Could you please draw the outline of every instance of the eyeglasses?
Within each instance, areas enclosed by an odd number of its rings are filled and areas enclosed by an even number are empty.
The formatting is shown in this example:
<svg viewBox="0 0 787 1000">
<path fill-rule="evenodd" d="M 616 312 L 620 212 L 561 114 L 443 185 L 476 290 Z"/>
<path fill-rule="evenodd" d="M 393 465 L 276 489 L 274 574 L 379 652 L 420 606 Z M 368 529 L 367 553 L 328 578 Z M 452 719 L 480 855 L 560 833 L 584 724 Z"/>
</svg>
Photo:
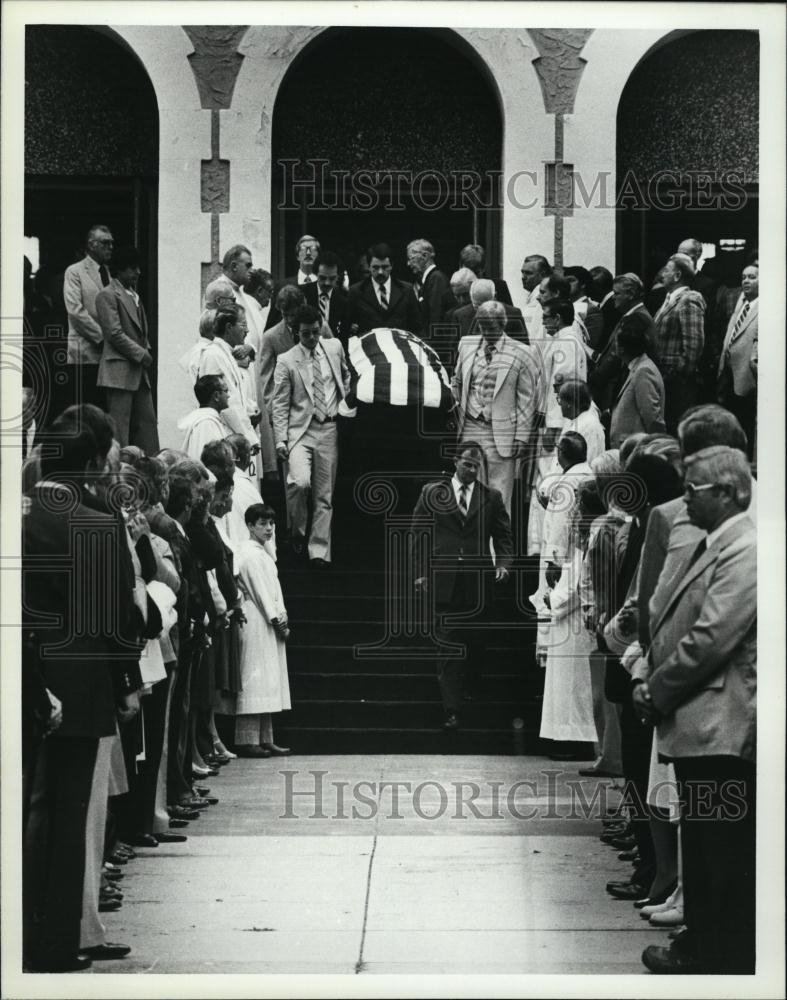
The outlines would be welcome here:
<svg viewBox="0 0 787 1000">
<path fill-rule="evenodd" d="M 706 490 L 712 489 L 720 485 L 714 483 L 710 484 L 700 485 L 699 486 L 691 483 L 685 483 L 684 495 L 689 498 L 693 498 L 696 494 Z"/>
</svg>

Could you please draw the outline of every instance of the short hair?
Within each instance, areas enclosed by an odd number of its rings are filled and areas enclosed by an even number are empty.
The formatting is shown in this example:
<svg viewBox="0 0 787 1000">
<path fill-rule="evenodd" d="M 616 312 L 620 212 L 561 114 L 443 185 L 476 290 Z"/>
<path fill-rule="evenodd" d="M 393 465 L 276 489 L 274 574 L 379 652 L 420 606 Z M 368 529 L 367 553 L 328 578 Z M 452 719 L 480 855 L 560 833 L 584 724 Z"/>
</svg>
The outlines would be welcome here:
<svg viewBox="0 0 787 1000">
<path fill-rule="evenodd" d="M 566 390 L 570 391 L 581 407 L 582 412 L 589 410 L 591 405 L 592 399 L 589 387 L 586 382 L 576 379 L 568 379 L 561 383 L 558 396 L 562 396 Z"/>
<path fill-rule="evenodd" d="M 685 254 L 677 253 L 670 256 L 667 263 L 672 263 L 679 273 L 682 282 L 690 283 L 696 274 L 696 270 L 693 262 L 691 258 Z"/>
<path fill-rule="evenodd" d="M 75 420 L 79 423 L 86 425 L 92 431 L 98 446 L 99 456 L 106 459 L 115 438 L 115 424 L 111 417 L 101 409 L 93 404 L 84 403 L 82 404 L 75 404 L 66 408 L 61 415 L 62 417 Z"/>
<path fill-rule="evenodd" d="M 40 461 L 41 478 L 59 480 L 72 480 L 75 486 L 80 484 L 89 463 L 95 462 L 101 458 L 98 442 L 89 424 L 74 414 L 68 416 L 64 413 L 54 420 L 48 429 L 49 433 L 57 439 L 57 448 L 43 449 Z"/>
<path fill-rule="evenodd" d="M 284 285 L 279 291 L 276 297 L 276 308 L 282 313 L 293 311 L 305 303 L 305 298 L 302 291 L 296 285 Z"/>
<path fill-rule="evenodd" d="M 234 466 L 234 451 L 226 439 L 215 439 L 205 444 L 200 455 L 200 461 L 218 476 L 218 470 L 232 470 Z"/>
<path fill-rule="evenodd" d="M 538 254 L 530 254 L 523 259 L 525 263 L 537 262 L 539 266 L 539 272 L 544 276 L 550 276 L 553 270 L 546 257 Z"/>
<path fill-rule="evenodd" d="M 90 242 L 99 233 L 109 233 L 111 236 L 111 231 L 108 225 L 104 224 L 93 224 L 89 229 L 86 236 L 86 244 Z"/>
<path fill-rule="evenodd" d="M 320 312 L 314 307 L 305 303 L 296 310 L 293 318 L 293 322 L 296 329 L 300 328 L 302 324 L 311 326 L 315 323 L 319 323 L 322 327 L 322 317 Z"/>
<path fill-rule="evenodd" d="M 200 315 L 198 331 L 200 336 L 206 339 L 214 339 L 214 326 L 218 310 L 214 309 L 206 308 Z"/>
<path fill-rule="evenodd" d="M 485 459 L 485 453 L 480 443 L 472 439 L 461 441 L 456 447 L 454 458 L 459 459 L 465 452 L 469 451 L 474 454 L 478 454 L 481 458 L 482 464 Z"/>
<path fill-rule="evenodd" d="M 329 251 L 321 251 L 318 255 L 314 263 L 314 272 L 318 272 L 321 266 L 328 268 L 336 268 L 340 277 L 343 273 L 344 269 L 343 264 L 339 257 L 336 253 Z"/>
<path fill-rule="evenodd" d="M 479 268 L 483 268 L 485 263 L 485 251 L 482 245 L 476 244 L 468 244 L 460 250 L 459 260 L 460 265 L 469 269 L 475 272 L 475 267 L 473 267 L 473 263 Z"/>
<path fill-rule="evenodd" d="M 547 277 L 547 288 L 556 295 L 557 298 L 569 300 L 571 293 L 571 286 L 567 279 L 552 271 Z"/>
<path fill-rule="evenodd" d="M 214 492 L 226 491 L 234 487 L 234 479 L 231 473 L 219 470 L 219 471 L 212 470 L 216 477 L 214 485 Z"/>
<path fill-rule="evenodd" d="M 706 404 L 691 409 L 684 414 L 678 425 L 678 437 L 684 458 L 708 447 L 719 445 L 737 449 L 745 453 L 747 446 L 746 436 L 740 423 L 732 412 L 716 404 Z"/>
<path fill-rule="evenodd" d="M 597 483 L 594 479 L 585 479 L 578 486 L 576 492 L 576 498 L 578 506 L 594 518 L 602 516 L 607 512 L 607 507 Z"/>
<path fill-rule="evenodd" d="M 622 494 L 618 499 L 621 508 L 630 513 L 640 510 L 646 506 L 657 506 L 681 496 L 683 492 L 682 478 L 677 469 L 661 454 L 643 453 L 637 451 L 631 458 L 626 468 L 627 476 L 639 480 L 639 489 L 631 490 L 629 497 L 625 499 Z"/>
<path fill-rule="evenodd" d="M 494 282 L 485 278 L 481 279 L 477 278 L 472 283 L 470 289 L 470 296 L 472 304 L 476 306 L 495 300 L 495 289 Z"/>
<path fill-rule="evenodd" d="M 141 262 L 140 254 L 137 248 L 133 246 L 124 246 L 114 251 L 109 266 L 112 273 L 116 274 L 125 269 L 131 267 L 139 267 Z"/>
<path fill-rule="evenodd" d="M 612 285 L 619 285 L 632 294 L 637 298 L 642 298 L 644 294 L 644 285 L 639 276 L 632 272 L 626 272 L 614 277 Z"/>
<path fill-rule="evenodd" d="M 171 473 L 169 479 L 169 494 L 165 509 L 167 514 L 174 518 L 180 516 L 187 507 L 193 505 L 195 484 L 191 479 L 179 473 Z"/>
<path fill-rule="evenodd" d="M 680 241 L 678 248 L 678 253 L 685 253 L 679 248 L 688 244 L 691 248 L 692 254 L 697 256 L 698 259 L 701 256 L 703 247 L 702 242 L 694 238 L 687 238 Z"/>
<path fill-rule="evenodd" d="M 188 457 L 187 453 L 173 448 L 163 448 L 158 452 L 156 457 L 163 463 L 167 469 L 170 469 L 180 461 Z"/>
<path fill-rule="evenodd" d="M 251 252 L 247 246 L 240 244 L 231 246 L 225 253 L 222 262 L 222 269 L 225 271 L 229 270 L 234 262 L 239 259 L 241 255 L 245 253 L 251 256 Z"/>
<path fill-rule="evenodd" d="M 453 273 L 450 279 L 450 285 L 460 284 L 469 286 L 478 279 L 474 271 L 468 267 L 461 267 Z"/>
<path fill-rule="evenodd" d="M 708 475 L 709 481 L 719 485 L 732 487 L 731 496 L 741 511 L 749 508 L 752 496 L 750 468 L 746 457 L 739 449 L 722 445 L 716 445 L 699 450 L 685 459 L 686 470 L 693 469 Z"/>
<path fill-rule="evenodd" d="M 435 250 L 432 244 L 428 240 L 421 238 L 413 240 L 407 245 L 406 250 L 414 250 L 420 253 L 425 253 L 434 257 L 435 253 Z"/>
<path fill-rule="evenodd" d="M 589 271 L 582 266 L 571 266 L 563 268 L 563 275 L 566 277 L 572 277 L 576 278 L 579 284 L 587 294 L 592 282 L 592 277 Z"/>
<path fill-rule="evenodd" d="M 641 455 L 656 455 L 662 458 L 675 468 L 680 473 L 682 469 L 681 452 L 677 439 L 665 433 L 652 433 L 644 436 L 637 444 L 631 457 Z"/>
<path fill-rule="evenodd" d="M 132 445 L 128 445 L 120 448 L 118 457 L 120 462 L 134 466 L 137 461 L 145 455 L 145 453 L 143 449 L 137 446 Z"/>
<path fill-rule="evenodd" d="M 296 241 L 295 248 L 296 256 L 302 244 L 307 241 L 311 242 L 316 243 L 319 251 L 320 247 L 320 243 L 317 238 L 309 234 L 304 234 Z"/>
<path fill-rule="evenodd" d="M 621 443 L 619 451 L 620 460 L 625 469 L 629 460 L 635 451 L 638 444 L 649 435 L 644 432 L 637 432 L 630 435 Z"/>
<path fill-rule="evenodd" d="M 239 313 L 237 309 L 229 308 L 223 308 L 218 311 L 214 321 L 214 328 L 213 326 L 214 337 L 224 338 L 226 334 L 228 327 L 235 325 L 238 320 Z"/>
<path fill-rule="evenodd" d="M 235 461 L 240 461 L 244 466 L 247 465 L 251 455 L 251 445 L 245 435 L 238 433 L 233 433 L 226 438 L 225 442 L 229 445 L 233 452 Z"/>
<path fill-rule="evenodd" d="M 217 307 L 219 298 L 231 298 L 234 302 L 235 296 L 233 288 L 228 278 L 222 275 L 208 283 L 205 293 L 205 303 L 206 309 Z"/>
<path fill-rule="evenodd" d="M 262 520 L 271 520 L 275 522 L 275 511 L 270 505 L 263 503 L 254 503 L 247 508 L 244 515 L 246 525 L 250 526 L 257 523 Z"/>
<path fill-rule="evenodd" d="M 564 432 L 561 436 L 558 443 L 558 447 L 562 447 L 565 455 L 572 460 L 573 464 L 578 464 L 586 461 L 587 457 L 587 443 L 585 438 L 580 433 L 570 430 Z"/>
<path fill-rule="evenodd" d="M 130 460 L 122 458 L 126 448 L 121 451 L 121 459 L 131 465 L 137 474 L 144 488 L 143 501 L 152 506 L 160 502 L 162 488 L 168 478 L 168 471 L 163 461 L 157 457 L 143 455 Z"/>
<path fill-rule="evenodd" d="M 502 324 L 506 323 L 506 313 L 503 304 L 494 300 L 483 301 L 478 307 L 475 316 L 479 320 L 489 319 L 496 320 Z M 472 287 L 471 289 L 471 298 L 472 296 Z"/>
<path fill-rule="evenodd" d="M 551 314 L 560 318 L 563 327 L 567 327 L 573 324 L 575 317 L 575 310 L 572 302 L 564 299 L 555 299 L 543 304 L 543 311 L 549 310 Z"/>
<path fill-rule="evenodd" d="M 617 339 L 617 346 L 619 351 L 624 351 L 633 358 L 650 352 L 652 345 L 645 329 L 640 327 L 624 327 L 618 332 Z"/>
<path fill-rule="evenodd" d="M 198 485 L 208 480 L 210 476 L 209 470 L 199 461 L 191 458 L 187 456 L 174 464 L 171 468 L 170 475 L 181 475 Z"/>
<path fill-rule="evenodd" d="M 263 287 L 268 284 L 273 285 L 274 281 L 272 274 L 266 270 L 260 268 L 250 269 L 246 290 L 249 294 L 253 294 Z"/>
<path fill-rule="evenodd" d="M 386 243 L 382 242 L 369 247 L 366 252 L 367 263 L 370 263 L 373 258 L 380 260 L 389 259 L 393 257 L 390 246 Z"/>
<path fill-rule="evenodd" d="M 589 272 L 593 283 L 599 291 L 605 294 L 612 290 L 613 286 L 613 277 L 611 272 L 606 268 L 599 265 L 590 268 Z"/>
<path fill-rule="evenodd" d="M 214 374 L 200 376 L 194 386 L 194 393 L 200 406 L 206 406 L 213 396 L 215 392 L 220 391 L 221 384 L 225 376 Z"/>
<path fill-rule="evenodd" d="M 620 453 L 620 449 L 608 449 L 596 457 L 590 462 L 591 470 L 595 476 L 600 477 L 619 475 L 623 470 Z"/>
</svg>

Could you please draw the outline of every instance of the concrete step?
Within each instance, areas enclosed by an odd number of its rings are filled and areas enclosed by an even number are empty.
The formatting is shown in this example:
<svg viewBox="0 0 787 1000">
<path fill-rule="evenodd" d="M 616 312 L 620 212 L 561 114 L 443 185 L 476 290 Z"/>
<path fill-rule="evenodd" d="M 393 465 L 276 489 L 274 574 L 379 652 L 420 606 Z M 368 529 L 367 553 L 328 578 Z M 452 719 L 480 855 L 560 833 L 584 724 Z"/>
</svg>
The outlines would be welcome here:
<svg viewBox="0 0 787 1000">
<path fill-rule="evenodd" d="M 500 729 L 489 731 L 462 724 L 458 730 L 447 732 L 441 728 L 441 716 L 436 716 L 432 726 L 416 729 L 379 728 L 373 729 L 310 727 L 293 727 L 282 715 L 282 721 L 277 723 L 275 733 L 277 742 L 292 748 L 296 755 L 317 754 L 471 754 L 534 755 L 544 753 L 544 745 L 535 731 Z M 284 766 L 290 757 L 280 761 Z M 592 759 L 593 753 L 591 748 L 588 759 Z"/>
<path fill-rule="evenodd" d="M 337 675 L 333 673 L 295 672 L 290 670 L 290 689 L 293 702 L 337 699 L 343 701 L 367 700 L 389 702 L 406 698 L 416 702 L 436 700 L 437 694 L 436 671 L 421 673 L 358 673 Z M 478 683 L 479 699 L 484 701 L 517 703 L 539 697 L 543 688 L 543 672 L 533 678 L 522 675 L 484 674 Z"/>
<path fill-rule="evenodd" d="M 388 728 L 406 730 L 427 729 L 441 725 L 444 715 L 436 682 L 433 697 L 425 701 L 398 700 L 388 701 L 354 700 L 301 700 L 293 707 L 286 720 L 286 725 L 299 728 L 346 729 L 351 728 L 371 730 Z M 522 701 L 490 702 L 465 702 L 461 713 L 471 728 L 486 732 L 511 729 L 515 719 L 520 719 L 528 730 L 537 731 L 540 723 L 540 705 L 531 700 L 528 704 Z"/>
</svg>

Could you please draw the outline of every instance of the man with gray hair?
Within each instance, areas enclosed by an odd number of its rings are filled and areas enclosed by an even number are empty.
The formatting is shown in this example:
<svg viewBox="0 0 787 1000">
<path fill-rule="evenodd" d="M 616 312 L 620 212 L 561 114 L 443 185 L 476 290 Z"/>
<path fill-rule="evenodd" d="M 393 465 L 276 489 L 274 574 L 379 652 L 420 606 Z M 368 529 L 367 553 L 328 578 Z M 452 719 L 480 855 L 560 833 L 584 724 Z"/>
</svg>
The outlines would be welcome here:
<svg viewBox="0 0 787 1000">
<path fill-rule="evenodd" d="M 530 335 L 534 342 L 542 337 L 542 314 L 540 296 L 540 289 L 542 280 L 552 275 L 552 268 L 545 256 L 538 254 L 532 254 L 525 257 L 521 269 L 522 284 L 525 294 L 523 313 Z"/>
<path fill-rule="evenodd" d="M 480 278 L 473 281 L 470 288 L 470 304 L 455 311 L 454 320 L 459 323 L 459 334 L 460 338 L 472 333 L 477 333 L 476 324 L 477 309 L 485 302 L 497 301 L 495 285 L 492 279 Z M 514 306 L 503 303 L 498 303 L 503 307 L 506 318 L 506 324 L 505 331 L 509 337 L 525 344 L 529 343 L 527 328 L 521 310 Z"/>
<path fill-rule="evenodd" d="M 695 273 L 693 260 L 684 254 L 673 254 L 663 269 L 666 298 L 654 318 L 657 337 L 655 346 L 657 363 L 664 379 L 665 393 L 665 419 L 668 432 L 674 434 L 681 416 L 689 408 L 698 402 L 701 380 L 700 366 L 705 340 L 705 301 L 700 293 L 692 289 Z"/>
<path fill-rule="evenodd" d="M 473 271 L 478 278 L 488 277 L 485 270 L 486 258 L 484 247 L 478 244 L 468 244 L 460 251 L 459 260 L 460 266 L 466 267 Z M 513 305 L 511 295 L 506 281 L 500 278 L 489 278 L 493 281 L 495 288 L 495 298 L 504 304 Z"/>
<path fill-rule="evenodd" d="M 476 315 L 478 333 L 460 338 L 456 367 L 452 381 L 452 390 L 457 406 L 457 432 L 459 441 L 470 440 L 477 441 L 484 451 L 488 472 L 488 485 L 500 490 L 507 510 L 510 516 L 513 490 L 521 459 L 525 456 L 530 445 L 539 393 L 539 365 L 533 349 L 512 339 L 505 331 L 506 310 L 502 303 L 486 301 L 479 305 Z"/>
<path fill-rule="evenodd" d="M 747 514 L 751 498 L 751 478 L 746 457 L 739 449 L 717 444 L 685 457 L 685 504 L 689 521 L 703 533 L 696 547 L 686 546 L 685 558 L 668 586 L 656 591 L 650 602 L 651 645 L 648 655 L 650 674 L 633 689 L 633 708 L 643 723 L 657 726 L 659 755 L 673 762 L 679 787 L 685 924 L 687 929 L 670 947 L 648 946 L 641 959 L 654 973 L 753 974 L 755 970 L 755 929 L 757 589 L 756 532 Z"/>
<path fill-rule="evenodd" d="M 415 279 L 413 287 L 417 299 L 424 339 L 432 340 L 432 326 L 441 322 L 444 313 L 443 298 L 449 286 L 448 279 L 435 265 L 435 251 L 433 245 L 425 239 L 417 239 L 410 242 L 406 248 L 407 264 Z"/>
</svg>

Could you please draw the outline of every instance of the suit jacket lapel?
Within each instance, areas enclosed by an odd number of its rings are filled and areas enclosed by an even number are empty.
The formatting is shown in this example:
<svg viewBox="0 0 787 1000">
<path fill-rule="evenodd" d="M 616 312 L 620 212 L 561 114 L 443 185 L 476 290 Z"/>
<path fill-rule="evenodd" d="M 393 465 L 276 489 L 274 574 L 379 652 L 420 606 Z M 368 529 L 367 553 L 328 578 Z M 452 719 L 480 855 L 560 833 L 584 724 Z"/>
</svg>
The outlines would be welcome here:
<svg viewBox="0 0 787 1000">
<path fill-rule="evenodd" d="M 392 312 L 396 304 L 402 296 L 402 291 L 398 286 L 396 282 L 392 278 L 391 283 L 391 291 L 389 299 L 389 308 L 388 313 Z"/>
<path fill-rule="evenodd" d="M 753 303 L 751 301 L 749 310 L 745 320 L 737 331 L 733 333 L 730 339 L 730 344 L 736 342 L 758 315 L 758 303 L 759 299 L 755 299 Z M 741 311 L 736 309 L 736 316 Z M 735 324 L 733 321 L 733 332 L 735 328 Z M 741 309 L 744 307 L 741 304 Z"/>
<path fill-rule="evenodd" d="M 341 377 L 341 373 L 337 371 L 335 361 L 330 351 L 326 350 L 324 341 L 322 344 L 323 349 L 336 384 L 336 390 L 338 398 L 341 399 L 344 397 L 344 387 Z"/>
<path fill-rule="evenodd" d="M 313 371 L 311 358 L 300 358 L 295 362 L 304 384 L 304 386 L 311 401 L 314 402 L 313 391 Z"/>
<path fill-rule="evenodd" d="M 141 301 L 139 308 L 133 309 L 133 301 L 121 285 L 115 288 L 115 293 L 119 303 L 122 307 L 129 318 L 144 336 L 144 332 L 142 324 L 142 318 L 140 314 L 141 308 Z"/>
<path fill-rule="evenodd" d="M 501 364 L 498 359 L 497 364 L 498 364 L 495 385 L 493 393 L 493 398 L 497 395 L 507 375 L 512 368 L 512 364 Z M 498 341 L 497 349 L 497 353 L 506 355 L 510 353 L 510 347 L 507 336 L 504 333 Z"/>
</svg>

